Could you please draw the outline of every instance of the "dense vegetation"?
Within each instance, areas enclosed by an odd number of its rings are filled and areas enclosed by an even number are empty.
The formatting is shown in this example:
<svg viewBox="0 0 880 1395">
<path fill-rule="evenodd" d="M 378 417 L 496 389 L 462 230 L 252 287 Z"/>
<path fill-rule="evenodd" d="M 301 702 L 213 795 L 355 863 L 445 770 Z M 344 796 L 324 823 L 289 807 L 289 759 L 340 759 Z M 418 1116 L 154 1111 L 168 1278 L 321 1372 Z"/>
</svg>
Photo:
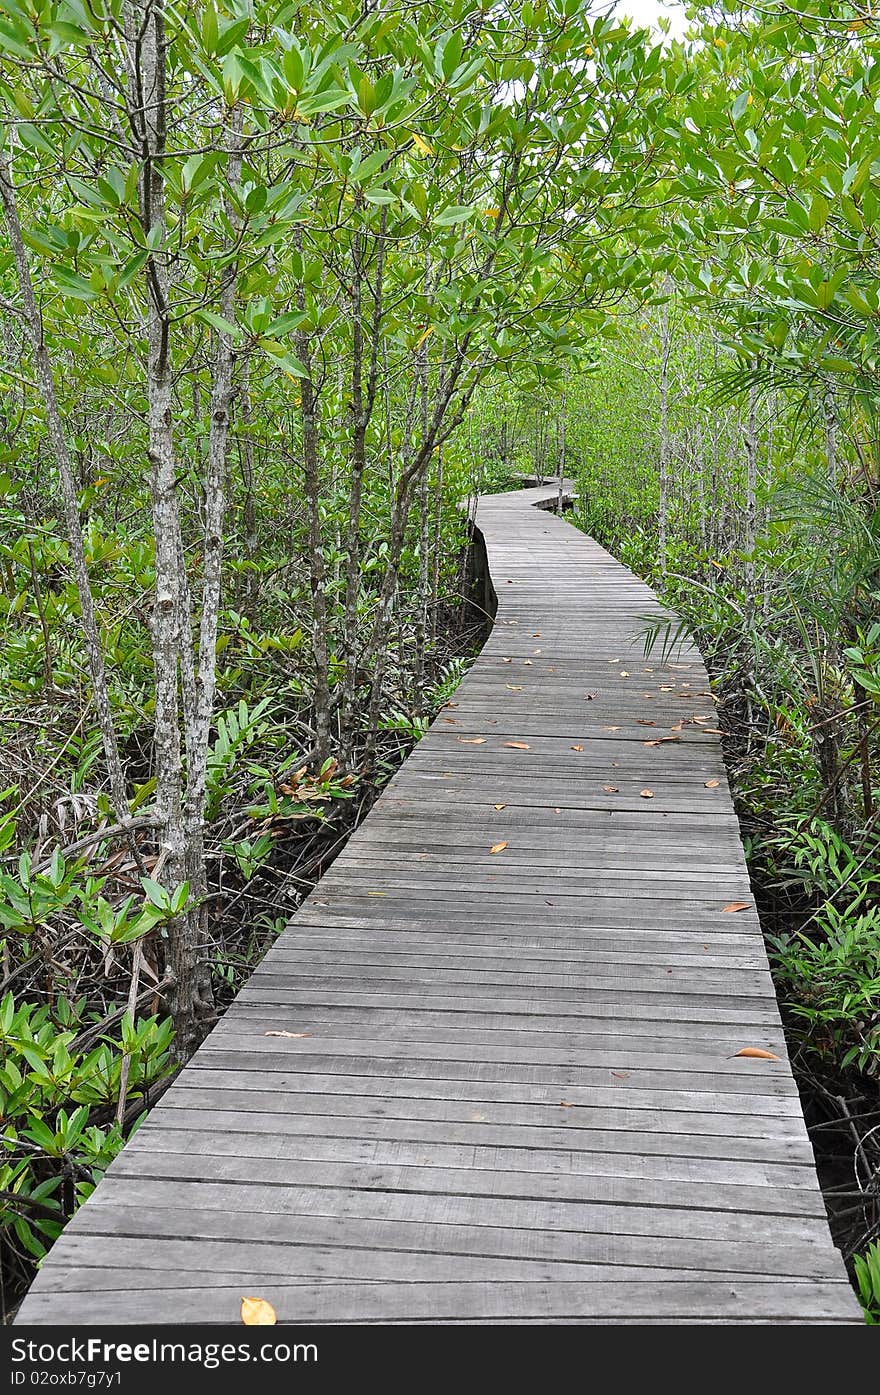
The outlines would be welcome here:
<svg viewBox="0 0 880 1395">
<path fill-rule="evenodd" d="M 880 683 L 880 406 L 876 365 L 880 286 L 880 25 L 868 1 L 693 5 L 691 39 L 665 46 L 586 0 L 449 1 L 416 7 L 233 0 L 0 0 L 0 432 L 2 671 L 0 1092 L 6 1132 L 0 1176 L 9 1302 L 175 1064 L 186 1057 L 455 683 L 474 641 L 464 605 L 468 520 L 458 501 L 531 472 L 576 475 L 581 525 L 654 584 L 698 635 L 712 671 L 755 882 L 830 1190 L 868 1310 L 880 1315 L 876 1182 L 880 1152 L 880 925 L 877 786 Z M 675 625 L 645 635 L 647 644 L 674 646 Z"/>
</svg>

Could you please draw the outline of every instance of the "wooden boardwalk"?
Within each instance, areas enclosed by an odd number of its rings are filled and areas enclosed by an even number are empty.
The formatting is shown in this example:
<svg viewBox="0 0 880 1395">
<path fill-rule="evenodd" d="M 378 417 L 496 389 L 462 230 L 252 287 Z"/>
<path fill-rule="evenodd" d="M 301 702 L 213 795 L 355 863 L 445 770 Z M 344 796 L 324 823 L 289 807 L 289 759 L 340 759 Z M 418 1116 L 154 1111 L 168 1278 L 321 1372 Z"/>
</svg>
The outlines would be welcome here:
<svg viewBox="0 0 880 1395">
<path fill-rule="evenodd" d="M 20 1312 L 19 1322 L 237 1322 L 242 1294 L 268 1298 L 283 1321 L 326 1323 L 858 1323 L 861 1314 L 832 1241 L 785 1045 L 726 780 L 706 676 L 696 650 L 665 666 L 642 657 L 642 617 L 657 607 L 650 589 L 564 520 L 528 506 L 555 495 L 554 486 L 483 498 L 478 512 L 499 604 L 494 632 L 458 691 L 229 1010 L 58 1241 Z M 737 1056 L 748 1047 L 773 1051 L 778 1061 Z"/>
</svg>

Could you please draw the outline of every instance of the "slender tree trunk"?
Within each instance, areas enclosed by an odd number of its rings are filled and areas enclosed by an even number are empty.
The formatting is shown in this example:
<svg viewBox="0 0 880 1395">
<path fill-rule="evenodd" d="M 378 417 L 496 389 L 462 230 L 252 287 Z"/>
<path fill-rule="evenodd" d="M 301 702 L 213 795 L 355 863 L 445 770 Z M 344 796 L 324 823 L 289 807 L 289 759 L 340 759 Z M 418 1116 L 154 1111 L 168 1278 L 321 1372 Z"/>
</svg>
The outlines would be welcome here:
<svg viewBox="0 0 880 1395">
<path fill-rule="evenodd" d="M 745 574 L 748 603 L 752 603 L 754 599 L 755 570 L 752 555 L 756 544 L 757 530 L 758 441 L 757 428 L 757 389 L 754 385 L 750 388 L 747 418 L 743 437 L 746 465 L 745 551 L 750 555 L 746 565 Z"/>
<path fill-rule="evenodd" d="M 667 572 L 668 550 L 668 510 L 670 445 L 669 422 L 669 369 L 672 339 L 669 317 L 668 304 L 664 303 L 661 309 L 661 362 L 660 385 L 660 425 L 658 547 L 661 574 L 665 577 Z"/>
<path fill-rule="evenodd" d="M 193 746 L 195 702 L 190 603 L 178 504 L 170 341 L 172 322 L 169 254 L 165 242 L 165 198 L 163 169 L 167 124 L 165 14 L 163 0 L 149 0 L 141 7 L 131 6 L 126 14 L 130 64 L 129 119 L 135 140 L 143 155 L 140 192 L 142 225 L 152 251 L 146 265 L 148 362 L 147 369 L 148 442 L 155 551 L 155 595 L 152 629 L 155 682 L 154 751 L 166 884 L 173 887 L 184 880 L 192 863 L 187 853 L 180 726 L 182 684 L 188 746 Z M 201 1039 L 201 1020 L 211 1008 L 202 971 L 201 918 L 199 911 L 181 913 L 169 926 L 167 954 L 171 984 L 170 1005 L 175 1027 L 175 1054 L 185 1061 Z"/>
<path fill-rule="evenodd" d="M 200 1009 L 204 1017 L 214 1008 L 210 967 L 205 961 L 204 948 L 207 942 L 207 879 L 204 843 L 204 819 L 207 778 L 207 759 L 216 688 L 216 651 L 222 588 L 228 438 L 233 397 L 236 354 L 232 335 L 223 329 L 216 332 L 204 497 L 203 573 L 197 666 L 194 672 L 192 730 L 188 733 L 185 808 L 186 872 L 195 906 L 191 914 L 197 921 L 197 961 L 193 970 Z M 227 211 L 233 230 L 238 222 L 232 196 L 240 185 L 242 164 L 241 109 L 231 111 L 226 127 L 228 200 Z M 220 272 L 219 307 L 222 319 L 234 323 L 238 273 L 237 261 L 229 259 Z"/>
<path fill-rule="evenodd" d="M 259 554 L 259 537 L 256 498 L 256 481 L 254 463 L 253 425 L 250 392 L 250 357 L 245 353 L 240 366 L 238 399 L 240 428 L 237 435 L 239 465 L 244 492 L 243 511 L 243 548 L 246 565 L 243 582 L 239 589 L 239 607 L 250 622 L 255 621 L 259 586 L 256 566 Z"/>
<path fill-rule="evenodd" d="M 327 628 L 326 567 L 323 543 L 320 503 L 320 472 L 318 399 L 313 379 L 311 340 L 309 334 L 299 329 L 295 333 L 296 352 L 306 372 L 300 380 L 300 396 L 304 484 L 307 503 L 310 582 L 312 601 L 312 646 L 315 669 L 314 707 L 317 757 L 322 763 L 329 755 L 330 737 L 330 719 L 329 652 Z M 301 282 L 297 290 L 298 309 L 305 310 L 305 287 Z M 301 229 L 297 228 L 294 241 L 301 258 L 303 250 Z"/>
<path fill-rule="evenodd" d="M 129 815 L 124 776 L 110 700 L 108 683 L 83 543 L 75 475 L 58 403 L 54 376 L 43 333 L 42 319 L 36 299 L 20 222 L 11 171 L 6 156 L 0 151 L 0 195 L 17 274 L 25 321 L 46 418 L 47 431 L 61 486 L 66 529 L 79 601 L 83 635 L 114 810 L 120 823 L 126 824 Z"/>
</svg>

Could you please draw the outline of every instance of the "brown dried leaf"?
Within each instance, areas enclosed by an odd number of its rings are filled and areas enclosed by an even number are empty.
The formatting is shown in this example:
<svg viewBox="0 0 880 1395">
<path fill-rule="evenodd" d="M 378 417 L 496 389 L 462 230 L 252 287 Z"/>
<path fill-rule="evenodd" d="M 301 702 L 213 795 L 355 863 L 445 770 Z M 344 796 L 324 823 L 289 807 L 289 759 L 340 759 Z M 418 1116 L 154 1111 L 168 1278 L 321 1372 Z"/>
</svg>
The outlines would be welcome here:
<svg viewBox="0 0 880 1395">
<path fill-rule="evenodd" d="M 490 851 L 491 854 L 497 854 L 501 852 L 509 846 L 508 841 L 502 841 L 491 846 Z"/>
<path fill-rule="evenodd" d="M 582 752 L 584 749 L 583 745 L 577 744 L 571 746 L 571 749 L 576 752 Z"/>
<path fill-rule="evenodd" d="M 611 1075 L 617 1078 L 626 1079 L 630 1078 L 630 1072 L 624 1071 L 617 1071 L 611 1070 Z"/>
<path fill-rule="evenodd" d="M 510 741 L 504 743 L 504 746 L 520 750 L 529 750 L 530 748 L 529 743 Z"/>
<path fill-rule="evenodd" d="M 656 727 L 656 722 L 650 719 L 637 719 L 637 724 L 638 724 L 650 727 Z"/>
<path fill-rule="evenodd" d="M 717 779 L 713 779 L 705 782 L 705 787 L 708 789 L 714 789 L 719 787 L 721 782 Z"/>
<path fill-rule="evenodd" d="M 654 798 L 654 792 L 647 788 L 640 790 L 640 796 L 644 798 Z"/>
<path fill-rule="evenodd" d="M 779 1056 L 771 1052 L 758 1048 L 750 1047 L 746 1047 L 735 1053 L 735 1057 L 744 1057 L 768 1060 L 781 1060 Z"/>
<path fill-rule="evenodd" d="M 261 1298 L 244 1296 L 241 1301 L 241 1320 L 244 1325 L 277 1325 L 277 1316 L 275 1310 L 269 1302 Z"/>
<path fill-rule="evenodd" d="M 472 738 L 458 737 L 457 740 L 463 744 L 484 744 L 487 739 L 484 737 L 478 737 Z"/>
<path fill-rule="evenodd" d="M 727 913 L 734 913 L 742 911 L 751 907 L 751 903 L 741 902 L 734 902 L 728 904 L 723 907 L 723 911 Z"/>
<path fill-rule="evenodd" d="M 602 787 L 605 792 L 614 793 L 619 792 L 619 788 L 609 785 L 605 785 Z"/>
<path fill-rule="evenodd" d="M 313 1034 L 304 1032 L 293 1032 L 282 1030 L 269 1030 L 264 1033 L 264 1036 L 297 1039 L 310 1037 Z"/>
</svg>

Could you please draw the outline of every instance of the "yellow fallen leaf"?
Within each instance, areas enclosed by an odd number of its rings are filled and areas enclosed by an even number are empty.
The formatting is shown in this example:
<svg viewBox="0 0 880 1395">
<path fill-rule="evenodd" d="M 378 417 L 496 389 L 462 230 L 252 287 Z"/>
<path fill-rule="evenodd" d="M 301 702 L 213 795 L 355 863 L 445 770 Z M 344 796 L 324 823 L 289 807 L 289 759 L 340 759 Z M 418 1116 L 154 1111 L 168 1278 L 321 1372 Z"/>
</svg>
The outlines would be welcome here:
<svg viewBox="0 0 880 1395">
<path fill-rule="evenodd" d="M 723 911 L 727 913 L 735 913 L 750 908 L 751 903 L 739 902 L 735 902 L 727 904 L 723 907 Z"/>
<path fill-rule="evenodd" d="M 496 811 L 501 811 L 507 806 L 504 804 L 497 804 L 493 806 Z"/>
<path fill-rule="evenodd" d="M 585 748 L 581 745 L 577 744 L 571 746 L 571 749 L 576 752 L 582 752 Z"/>
<path fill-rule="evenodd" d="M 501 852 L 509 846 L 508 841 L 503 841 L 493 845 L 490 849 L 490 854 L 497 854 Z"/>
<path fill-rule="evenodd" d="M 277 1315 L 272 1305 L 266 1300 L 256 1297 L 244 1296 L 241 1301 L 241 1320 L 244 1325 L 277 1325 Z"/>
<path fill-rule="evenodd" d="M 744 1057 L 771 1060 L 781 1060 L 779 1056 L 771 1052 L 758 1048 L 750 1047 L 746 1047 L 735 1053 L 735 1057 Z"/>
<path fill-rule="evenodd" d="M 375 897 L 383 897 L 387 894 L 385 891 L 377 890 L 368 890 L 367 895 Z"/>
</svg>

